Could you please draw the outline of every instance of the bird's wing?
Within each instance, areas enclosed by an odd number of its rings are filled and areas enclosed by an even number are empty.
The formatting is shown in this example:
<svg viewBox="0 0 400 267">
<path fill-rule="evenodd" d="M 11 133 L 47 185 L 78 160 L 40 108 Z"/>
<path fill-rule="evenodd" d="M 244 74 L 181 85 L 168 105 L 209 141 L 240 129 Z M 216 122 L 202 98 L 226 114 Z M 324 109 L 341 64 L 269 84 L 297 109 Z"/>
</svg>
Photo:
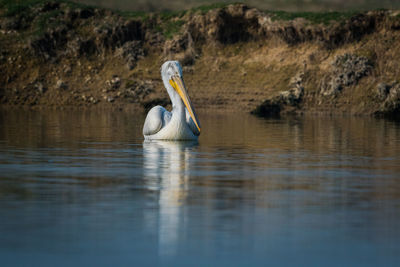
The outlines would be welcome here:
<svg viewBox="0 0 400 267">
<path fill-rule="evenodd" d="M 164 108 L 160 106 L 155 106 L 148 112 L 143 128 L 143 135 L 153 135 L 160 131 L 169 122 L 171 118 L 171 113 L 169 112 Z"/>
<path fill-rule="evenodd" d="M 194 135 L 199 136 L 200 134 L 200 133 L 189 113 L 187 109 L 185 107 L 186 115 L 186 121 L 190 129 L 193 133 Z"/>
</svg>

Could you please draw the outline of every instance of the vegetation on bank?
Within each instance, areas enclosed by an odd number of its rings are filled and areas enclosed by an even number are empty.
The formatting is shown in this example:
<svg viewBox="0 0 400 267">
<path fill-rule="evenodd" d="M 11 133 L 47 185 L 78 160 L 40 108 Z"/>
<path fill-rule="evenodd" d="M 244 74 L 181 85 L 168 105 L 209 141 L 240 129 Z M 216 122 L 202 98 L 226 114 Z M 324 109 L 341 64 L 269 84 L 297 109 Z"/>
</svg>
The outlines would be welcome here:
<svg viewBox="0 0 400 267">
<path fill-rule="evenodd" d="M 39 6 L 43 6 L 48 3 L 52 2 L 63 3 L 72 8 L 86 8 L 91 6 L 84 4 L 66 0 L 51 0 L 53 1 L 45 0 L 0 0 L 0 7 L 4 10 L 2 15 L 5 16 L 9 17 L 26 13 Z"/>
<path fill-rule="evenodd" d="M 158 70 L 165 59 L 178 59 L 183 65 L 189 88 L 193 89 L 195 101 L 203 106 L 233 107 L 249 111 L 259 106 L 267 113 L 290 111 L 335 109 L 357 113 L 370 113 L 391 114 L 400 110 L 400 51 L 396 45 L 400 40 L 400 19 L 397 12 L 386 11 L 362 12 L 301 12 L 261 11 L 239 4 L 234 5 L 218 4 L 198 7 L 184 11 L 156 12 L 152 13 L 115 11 L 79 4 L 65 0 L 52 1 L 44 0 L 32 0 L 20 1 L 0 0 L 0 73 L 0 103 L 12 105 L 57 105 L 113 105 L 138 104 L 146 108 L 148 103 L 155 104 L 165 98 Z"/>
<path fill-rule="evenodd" d="M 24 21 L 26 24 L 31 23 L 32 27 L 27 27 L 26 25 L 22 25 L 20 30 L 27 30 L 34 36 L 39 36 L 45 33 L 46 30 L 57 27 L 63 23 L 59 18 L 63 13 L 62 9 L 54 8 L 56 9 L 51 8 L 51 5 L 56 4 L 64 4 L 66 8 L 75 9 L 92 8 L 91 6 L 66 0 L 54 0 L 50 1 L 46 0 L 0 0 L 0 16 L 8 18 L 18 18 L 18 21 Z M 25 36 L 29 37 L 29 33 Z"/>
<path fill-rule="evenodd" d="M 273 20 L 293 20 L 298 18 L 302 18 L 308 21 L 313 24 L 318 24 L 323 23 L 321 24 L 327 25 L 333 22 L 344 21 L 361 12 L 358 11 L 334 11 L 324 12 L 326 11 L 318 12 L 297 12 L 275 11 L 267 11 L 268 14 L 270 14 Z"/>
<path fill-rule="evenodd" d="M 164 11 L 151 13 L 140 11 L 131 11 L 115 10 L 114 12 L 127 19 L 131 18 L 138 19 L 145 21 L 156 18 L 157 22 L 154 26 L 154 30 L 163 34 L 167 39 L 171 39 L 175 35 L 181 31 L 182 27 L 185 23 L 184 16 L 189 13 L 193 14 L 196 13 L 204 15 L 211 10 L 225 8 L 230 4 L 226 3 L 214 3 L 216 4 L 204 5 L 192 8 L 188 10 L 174 11 Z M 92 6 L 68 0 L 55 0 L 51 1 L 45 0 L 0 0 L 0 15 L 4 17 L 23 16 L 28 20 L 34 16 L 33 12 L 39 8 L 43 8 L 50 3 L 55 3 L 62 4 L 71 9 L 96 8 Z M 267 10 L 265 13 L 271 16 L 271 19 L 276 21 L 283 20 L 292 20 L 298 18 L 302 18 L 308 21 L 312 24 L 323 24 L 327 25 L 332 22 L 343 21 L 358 13 L 354 11 L 315 12 L 298 12 L 276 11 Z M 62 9 L 58 9 L 45 12 L 41 12 L 34 21 L 33 34 L 40 35 L 47 29 L 57 26 L 61 23 L 58 18 L 62 13 Z"/>
</svg>

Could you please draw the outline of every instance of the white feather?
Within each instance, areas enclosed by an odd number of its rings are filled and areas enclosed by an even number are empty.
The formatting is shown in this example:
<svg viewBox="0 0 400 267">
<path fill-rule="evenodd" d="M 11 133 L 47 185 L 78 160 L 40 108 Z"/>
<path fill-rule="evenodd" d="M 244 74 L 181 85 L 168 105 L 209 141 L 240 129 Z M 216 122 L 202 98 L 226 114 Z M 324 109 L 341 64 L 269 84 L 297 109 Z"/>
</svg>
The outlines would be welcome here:
<svg viewBox="0 0 400 267">
<path fill-rule="evenodd" d="M 162 65 L 161 73 L 164 85 L 170 97 L 172 104 L 172 111 L 170 112 L 160 106 L 153 107 L 147 115 L 143 129 L 143 134 L 146 140 L 197 140 L 200 133 L 185 106 L 180 96 L 170 84 L 169 81 L 173 75 L 177 75 L 182 76 L 182 70 L 179 63 L 176 61 L 167 61 Z"/>
</svg>

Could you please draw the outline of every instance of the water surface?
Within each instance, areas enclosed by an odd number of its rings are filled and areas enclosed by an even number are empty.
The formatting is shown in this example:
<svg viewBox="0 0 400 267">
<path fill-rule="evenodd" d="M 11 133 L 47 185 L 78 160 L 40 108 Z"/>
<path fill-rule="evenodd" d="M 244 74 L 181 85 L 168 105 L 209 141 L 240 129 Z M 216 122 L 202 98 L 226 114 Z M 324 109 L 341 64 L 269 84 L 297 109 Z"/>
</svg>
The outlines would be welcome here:
<svg viewBox="0 0 400 267">
<path fill-rule="evenodd" d="M 230 266 L 269 265 L 400 265 L 400 123 L 369 118 L 345 117 L 338 118 L 320 117 L 273 119 L 259 119 L 246 114 L 212 114 L 200 112 L 199 117 L 203 127 L 199 142 L 143 142 L 141 131 L 144 119 L 144 114 L 117 112 L 26 111 L 2 111 L 0 116 L 0 266 L 111 266 L 151 266 L 226 265 Z"/>
</svg>

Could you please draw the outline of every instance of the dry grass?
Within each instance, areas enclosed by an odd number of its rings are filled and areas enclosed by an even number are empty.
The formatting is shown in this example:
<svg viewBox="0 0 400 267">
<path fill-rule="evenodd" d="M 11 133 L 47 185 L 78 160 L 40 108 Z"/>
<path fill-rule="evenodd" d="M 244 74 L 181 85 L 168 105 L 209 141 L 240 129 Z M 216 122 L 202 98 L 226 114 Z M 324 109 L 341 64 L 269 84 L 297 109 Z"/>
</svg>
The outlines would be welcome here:
<svg viewBox="0 0 400 267">
<path fill-rule="evenodd" d="M 368 77 L 362 78 L 357 85 L 344 88 L 340 95 L 331 99 L 323 99 L 322 104 L 327 109 L 331 108 L 358 113 L 376 109 L 379 104 L 375 99 L 377 84 L 381 82 L 390 83 L 396 80 L 400 81 L 400 42 L 400 31 L 380 29 L 369 35 L 365 35 L 360 41 L 344 45 L 329 51 L 316 42 L 306 42 L 291 46 L 278 39 L 273 38 L 261 41 L 252 41 L 227 45 L 215 44 L 203 46 L 193 66 L 185 67 L 185 81 L 190 91 L 190 95 L 196 107 L 205 109 L 212 108 L 227 110 L 238 110 L 248 112 L 266 99 L 288 90 L 291 78 L 300 72 L 304 72 L 304 83 L 306 99 L 304 106 L 311 108 L 321 102 L 318 95 L 323 78 L 329 74 L 334 56 L 351 53 L 366 57 L 374 63 L 373 71 Z M 40 81 L 49 89 L 43 96 L 33 96 L 32 100 L 26 102 L 44 106 L 79 105 L 85 106 L 89 104 L 81 99 L 91 97 L 100 101 L 98 105 L 123 107 L 127 100 L 116 98 L 113 104 L 104 100 L 105 81 L 117 74 L 122 80 L 122 88 L 129 80 L 152 80 L 156 86 L 148 99 L 168 98 L 160 78 L 160 67 L 167 58 L 159 51 L 150 51 L 148 55 L 137 62 L 137 66 L 132 71 L 125 68 L 125 62 L 111 53 L 105 53 L 100 57 L 81 57 L 77 60 L 66 58 L 55 64 L 46 64 L 35 58 L 30 58 L 28 54 L 20 54 L 25 44 L 21 41 L 17 42 L 0 34 L 2 45 L 9 47 L 10 54 L 22 55 L 4 71 L 3 79 L 15 73 L 15 67 L 21 66 L 20 74 L 9 85 L 8 92 L 14 87 L 28 85 Z M 69 89 L 65 92 L 55 88 L 58 78 L 68 82 Z M 84 35 L 91 32 L 91 27 L 84 25 L 77 29 Z M 70 66 L 71 72 L 64 72 L 65 66 Z M 15 98 L 17 104 L 22 101 Z M 169 31 L 177 31 L 173 27 Z"/>
</svg>

